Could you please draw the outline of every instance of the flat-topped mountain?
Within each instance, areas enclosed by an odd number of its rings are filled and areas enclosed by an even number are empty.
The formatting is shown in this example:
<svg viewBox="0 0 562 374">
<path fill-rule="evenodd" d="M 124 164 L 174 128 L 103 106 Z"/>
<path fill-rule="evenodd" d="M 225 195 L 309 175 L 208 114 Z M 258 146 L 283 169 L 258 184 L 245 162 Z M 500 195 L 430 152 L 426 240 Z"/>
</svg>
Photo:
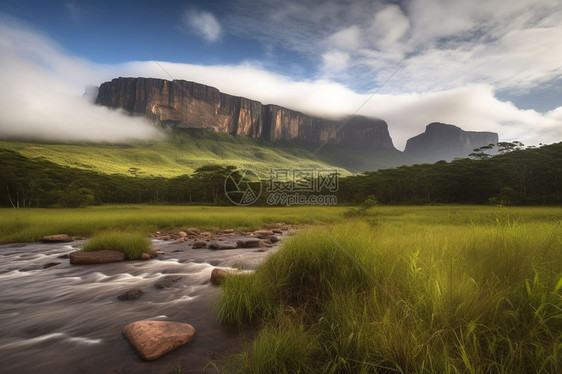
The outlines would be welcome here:
<svg viewBox="0 0 562 374">
<path fill-rule="evenodd" d="M 179 128 L 206 128 L 219 132 L 265 139 L 271 141 L 292 139 L 313 143 L 327 142 L 344 146 L 378 148 L 395 150 L 388 130 L 387 123 L 381 119 L 353 116 L 346 125 L 342 126 L 345 120 L 332 120 L 311 116 L 276 105 L 264 105 L 260 102 L 241 97 L 229 95 L 221 92 L 216 88 L 197 83 L 180 80 L 171 81 L 151 78 L 117 78 L 100 85 L 96 103 L 113 108 L 121 108 L 132 114 L 143 115 L 151 119 L 160 121 Z"/>
<path fill-rule="evenodd" d="M 491 132 L 485 132 L 465 131 L 456 126 L 442 123 L 435 122 L 426 126 L 425 132 L 408 140 L 404 152 L 407 155 L 417 160 L 425 162 L 433 162 L 441 160 L 451 161 L 455 158 L 463 158 L 468 156 L 474 149 L 485 145 L 498 143 L 498 134 Z"/>
</svg>

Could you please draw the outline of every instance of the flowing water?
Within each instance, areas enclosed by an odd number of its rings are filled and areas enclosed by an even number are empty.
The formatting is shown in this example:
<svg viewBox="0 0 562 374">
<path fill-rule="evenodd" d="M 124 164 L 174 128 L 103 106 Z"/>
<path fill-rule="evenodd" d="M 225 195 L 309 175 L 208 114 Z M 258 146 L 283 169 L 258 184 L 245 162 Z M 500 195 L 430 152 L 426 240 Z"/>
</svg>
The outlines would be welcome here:
<svg viewBox="0 0 562 374">
<path fill-rule="evenodd" d="M 71 265 L 65 255 L 77 249 L 83 242 L 56 244 L 33 243 L 0 245 L 0 373 L 161 373 L 180 372 L 185 373 L 216 372 L 215 367 L 206 365 L 212 360 L 218 360 L 220 366 L 228 355 L 239 352 L 249 340 L 251 333 L 220 325 L 211 310 L 220 290 L 210 283 L 210 273 L 214 267 L 245 269 L 254 269 L 276 246 L 261 252 L 255 249 L 240 249 L 217 251 L 206 249 L 192 249 L 190 244 L 153 240 L 153 247 L 167 253 L 149 261 L 131 261 L 93 265 Z M 197 331 L 192 342 L 152 362 L 142 361 L 121 334 L 122 327 L 131 322 L 146 319 L 190 323 Z M 139 287 L 145 292 L 136 300 L 120 301 L 116 297 L 130 289 Z M 177 280 L 165 288 L 158 288 L 154 284 L 172 275 Z"/>
</svg>

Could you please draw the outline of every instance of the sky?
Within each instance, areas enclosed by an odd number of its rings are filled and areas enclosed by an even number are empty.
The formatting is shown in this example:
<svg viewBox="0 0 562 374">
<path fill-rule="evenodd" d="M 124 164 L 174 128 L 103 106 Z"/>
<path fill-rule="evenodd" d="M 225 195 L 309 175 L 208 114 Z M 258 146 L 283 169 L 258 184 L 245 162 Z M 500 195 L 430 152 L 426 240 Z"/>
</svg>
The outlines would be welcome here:
<svg viewBox="0 0 562 374">
<path fill-rule="evenodd" d="M 337 118 L 348 113 L 381 118 L 387 122 L 396 147 L 402 151 L 408 139 L 424 131 L 426 125 L 432 122 L 451 123 L 466 130 L 498 132 L 501 141 L 519 140 L 528 146 L 562 141 L 562 4 L 559 0 L 260 0 L 196 1 L 51 1 L 3 0 L 0 6 L 0 137 L 34 137 L 40 140 L 97 141 L 112 142 L 159 137 L 160 133 L 145 120 L 94 105 L 82 96 L 86 86 L 99 84 L 119 76 L 190 80 L 216 87 L 223 92 L 290 108 L 310 114 Z"/>
</svg>

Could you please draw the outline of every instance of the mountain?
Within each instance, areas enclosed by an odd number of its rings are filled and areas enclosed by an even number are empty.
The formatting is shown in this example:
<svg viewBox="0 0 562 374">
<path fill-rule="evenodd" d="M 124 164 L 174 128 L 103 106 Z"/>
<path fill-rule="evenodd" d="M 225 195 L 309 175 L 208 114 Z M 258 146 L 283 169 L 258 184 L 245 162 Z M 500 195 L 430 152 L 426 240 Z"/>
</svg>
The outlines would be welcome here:
<svg viewBox="0 0 562 374">
<path fill-rule="evenodd" d="M 434 122 L 426 126 L 425 132 L 414 137 L 408 140 L 404 152 L 408 156 L 421 162 L 435 162 L 441 160 L 451 161 L 455 158 L 463 158 L 468 156 L 474 149 L 485 145 L 498 143 L 498 134 L 491 132 L 483 132 L 465 131 L 456 126 L 442 123 Z"/>
<path fill-rule="evenodd" d="M 216 88 L 197 83 L 180 80 L 171 81 L 151 78 L 124 78 L 120 77 L 104 83 L 99 88 L 96 103 L 113 108 L 121 108 L 132 114 L 142 115 L 177 128 L 203 128 L 233 135 L 244 135 L 271 141 L 294 140 L 311 143 L 322 143 L 326 142 L 346 146 L 394 149 L 386 122 L 379 119 L 354 116 L 347 120 L 332 120 L 311 116 L 276 105 L 264 105 L 260 102 L 241 97 L 224 94 Z"/>
</svg>

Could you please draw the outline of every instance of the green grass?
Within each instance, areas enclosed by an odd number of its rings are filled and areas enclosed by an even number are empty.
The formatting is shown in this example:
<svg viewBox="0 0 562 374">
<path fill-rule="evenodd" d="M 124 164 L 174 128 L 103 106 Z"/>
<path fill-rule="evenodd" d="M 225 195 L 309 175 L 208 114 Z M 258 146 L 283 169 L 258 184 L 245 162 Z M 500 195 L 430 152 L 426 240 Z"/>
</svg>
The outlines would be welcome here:
<svg viewBox="0 0 562 374">
<path fill-rule="evenodd" d="M 0 148 L 16 151 L 29 158 L 41 157 L 60 165 L 77 168 L 97 171 L 109 174 L 115 173 L 129 175 L 128 170 L 133 167 L 139 168 L 139 175 L 171 177 L 191 173 L 196 169 L 204 165 L 215 163 L 251 169 L 267 177 L 269 168 L 315 168 L 328 169 L 339 168 L 341 175 L 387 167 L 397 166 L 408 163 L 404 156 L 396 150 L 375 150 L 346 148 L 328 145 L 316 155 L 318 145 L 292 141 L 273 143 L 241 136 L 235 138 L 230 135 L 192 129 L 170 131 L 166 139 L 159 141 L 147 141 L 128 144 L 56 144 L 10 141 L 0 140 Z"/>
<path fill-rule="evenodd" d="M 296 224 L 337 221 L 342 219 L 345 208 L 341 207 L 225 207 L 199 206 L 164 206 L 142 205 L 108 205 L 69 209 L 22 209 L 4 208 L 0 209 L 0 243 L 38 241 L 44 236 L 60 233 L 81 236 L 90 236 L 96 233 L 109 230 L 121 230 L 127 232 L 140 232 L 146 235 L 159 230 L 194 227 L 203 229 L 226 228 L 249 230 L 260 228 L 269 223 L 282 222 Z"/>
<path fill-rule="evenodd" d="M 219 319 L 226 323 L 242 324 L 251 323 L 261 327 L 257 337 L 244 353 L 232 359 L 240 372 L 255 373 L 277 372 L 378 373 L 552 373 L 562 371 L 562 208 L 522 208 L 450 207 L 380 207 L 370 210 L 365 218 L 326 227 L 313 227 L 299 233 L 285 242 L 282 249 L 270 257 L 255 273 L 227 277 L 216 309 Z"/>
<path fill-rule="evenodd" d="M 137 260 L 141 258 L 142 253 L 146 253 L 150 254 L 152 251 L 150 247 L 150 241 L 147 236 L 141 233 L 126 233 L 114 231 L 96 233 L 83 247 L 82 250 L 85 251 L 110 250 L 118 251 L 124 253 L 127 260 Z"/>
</svg>

